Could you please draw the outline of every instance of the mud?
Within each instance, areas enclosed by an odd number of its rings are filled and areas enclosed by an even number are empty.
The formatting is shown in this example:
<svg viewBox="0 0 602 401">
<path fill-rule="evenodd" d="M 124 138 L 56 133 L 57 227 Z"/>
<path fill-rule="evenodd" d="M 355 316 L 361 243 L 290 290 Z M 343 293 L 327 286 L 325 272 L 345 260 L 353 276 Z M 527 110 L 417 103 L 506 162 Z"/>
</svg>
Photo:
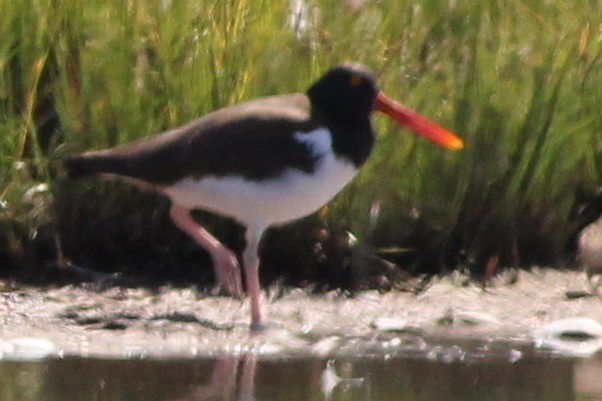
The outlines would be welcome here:
<svg viewBox="0 0 602 401">
<path fill-rule="evenodd" d="M 263 293 L 263 309 L 270 327 L 262 333 L 249 333 L 249 302 L 197 292 L 194 288 L 163 287 L 155 290 L 135 288 L 111 288 L 99 291 L 92 288 L 71 285 L 58 288 L 11 287 L 6 283 L 0 301 L 0 350 L 9 343 L 14 348 L 25 337 L 25 344 L 49 348 L 58 355 L 92 356 L 111 358 L 140 357 L 187 357 L 245 353 L 252 350 L 265 355 L 315 354 L 321 356 L 370 351 L 371 347 L 404 346 L 407 351 L 417 347 L 426 338 L 467 339 L 527 343 L 533 341 L 533 332 L 547 323 L 563 318 L 581 316 L 602 322 L 602 300 L 596 296 L 585 296 L 586 283 L 584 273 L 533 268 L 530 272 L 520 271 L 511 285 L 505 277 L 497 278 L 484 290 L 481 285 L 456 275 L 435 279 L 419 294 L 396 291 L 381 293 L 374 291 L 361 292 L 351 297 L 336 291 L 314 296 L 299 289 L 272 288 Z"/>
</svg>

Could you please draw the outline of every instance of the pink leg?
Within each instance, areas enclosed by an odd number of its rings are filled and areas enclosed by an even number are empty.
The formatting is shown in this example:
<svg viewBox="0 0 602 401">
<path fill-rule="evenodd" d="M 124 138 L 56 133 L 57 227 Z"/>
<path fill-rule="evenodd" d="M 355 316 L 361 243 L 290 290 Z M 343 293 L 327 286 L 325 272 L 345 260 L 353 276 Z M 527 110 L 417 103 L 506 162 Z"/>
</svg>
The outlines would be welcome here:
<svg viewBox="0 0 602 401">
<path fill-rule="evenodd" d="M 255 400 L 255 385 L 257 362 L 257 355 L 253 351 L 243 357 L 242 364 L 242 371 L 240 377 L 240 400 Z"/>
<path fill-rule="evenodd" d="M 246 234 L 247 244 L 243 256 L 244 268 L 247 290 L 250 299 L 251 313 L 251 328 L 254 330 L 260 330 L 262 327 L 262 322 L 260 306 L 260 284 L 258 274 L 259 263 L 258 246 L 263 232 L 263 228 L 249 226 Z"/>
<path fill-rule="evenodd" d="M 242 289 L 240 269 L 235 255 L 208 232 L 195 222 L 192 218 L 189 210 L 173 203 L 170 210 L 171 218 L 175 225 L 190 236 L 211 255 L 213 261 L 217 285 L 229 294 L 236 297 L 242 297 L 243 293 Z"/>
</svg>

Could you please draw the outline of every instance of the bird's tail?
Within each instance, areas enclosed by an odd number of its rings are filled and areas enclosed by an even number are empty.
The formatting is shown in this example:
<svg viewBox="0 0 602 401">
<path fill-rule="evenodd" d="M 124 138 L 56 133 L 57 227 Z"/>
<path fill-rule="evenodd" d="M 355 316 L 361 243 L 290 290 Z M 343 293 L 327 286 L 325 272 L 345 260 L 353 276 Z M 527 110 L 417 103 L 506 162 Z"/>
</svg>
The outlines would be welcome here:
<svg viewBox="0 0 602 401">
<path fill-rule="evenodd" d="M 77 178 L 95 174 L 120 174 L 121 161 L 117 158 L 106 155 L 101 152 L 91 152 L 67 158 L 63 162 L 67 172 L 67 175 L 71 178 Z"/>
</svg>

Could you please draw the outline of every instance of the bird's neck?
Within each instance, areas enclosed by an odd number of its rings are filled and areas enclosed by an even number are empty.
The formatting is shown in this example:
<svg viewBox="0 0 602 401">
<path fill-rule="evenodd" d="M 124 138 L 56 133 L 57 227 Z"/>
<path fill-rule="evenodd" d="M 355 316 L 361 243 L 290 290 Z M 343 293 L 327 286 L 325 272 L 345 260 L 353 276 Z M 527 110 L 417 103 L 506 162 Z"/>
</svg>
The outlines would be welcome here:
<svg viewBox="0 0 602 401">
<path fill-rule="evenodd" d="M 366 161 L 373 147 L 375 139 L 373 128 L 369 119 L 361 119 L 355 118 L 353 119 L 325 119 L 327 127 L 331 133 L 332 137 L 332 145 L 334 153 L 339 157 L 345 158 L 349 160 L 358 168 Z"/>
</svg>

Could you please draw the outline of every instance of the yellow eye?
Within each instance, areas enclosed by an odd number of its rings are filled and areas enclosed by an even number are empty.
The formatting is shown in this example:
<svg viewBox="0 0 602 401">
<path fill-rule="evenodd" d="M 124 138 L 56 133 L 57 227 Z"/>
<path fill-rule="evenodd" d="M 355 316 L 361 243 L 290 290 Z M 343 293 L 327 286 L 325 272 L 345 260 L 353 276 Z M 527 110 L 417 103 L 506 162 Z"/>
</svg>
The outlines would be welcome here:
<svg viewBox="0 0 602 401">
<path fill-rule="evenodd" d="M 363 79 L 359 76 L 355 75 L 350 78 L 350 85 L 354 87 L 356 87 L 362 84 L 363 83 Z"/>
</svg>

